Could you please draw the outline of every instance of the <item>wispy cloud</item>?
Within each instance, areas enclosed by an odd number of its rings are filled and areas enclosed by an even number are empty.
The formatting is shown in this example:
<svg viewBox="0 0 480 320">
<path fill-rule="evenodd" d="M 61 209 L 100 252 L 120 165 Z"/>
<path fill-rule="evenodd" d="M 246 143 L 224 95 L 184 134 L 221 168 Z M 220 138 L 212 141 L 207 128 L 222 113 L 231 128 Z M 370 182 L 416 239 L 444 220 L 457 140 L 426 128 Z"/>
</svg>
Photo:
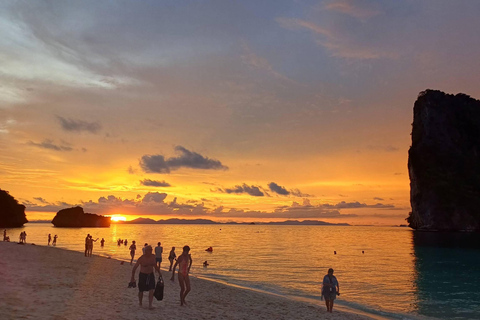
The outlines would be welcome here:
<svg viewBox="0 0 480 320">
<path fill-rule="evenodd" d="M 95 121 L 96 122 L 89 122 L 82 120 L 78 120 L 66 118 L 60 116 L 56 116 L 63 130 L 67 131 L 78 132 L 84 132 L 97 133 L 101 128 L 102 127 L 100 123 Z"/>
<path fill-rule="evenodd" d="M 72 147 L 63 143 L 59 145 L 60 144 L 55 144 L 52 140 L 48 139 L 45 139 L 44 141 L 40 143 L 36 143 L 32 141 L 29 141 L 28 144 L 34 146 L 41 148 L 53 150 L 58 151 L 72 151 L 73 149 Z"/>
<path fill-rule="evenodd" d="M 141 185 L 147 186 L 160 187 L 169 187 L 172 185 L 170 184 L 164 180 L 162 181 L 146 179 L 145 179 L 141 181 L 140 180 Z"/>
<path fill-rule="evenodd" d="M 330 2 L 325 5 L 325 9 L 338 12 L 363 20 L 365 20 L 381 14 L 381 11 L 370 6 L 365 1 L 361 2 L 356 0 L 336 0 L 331 2 Z"/>
</svg>

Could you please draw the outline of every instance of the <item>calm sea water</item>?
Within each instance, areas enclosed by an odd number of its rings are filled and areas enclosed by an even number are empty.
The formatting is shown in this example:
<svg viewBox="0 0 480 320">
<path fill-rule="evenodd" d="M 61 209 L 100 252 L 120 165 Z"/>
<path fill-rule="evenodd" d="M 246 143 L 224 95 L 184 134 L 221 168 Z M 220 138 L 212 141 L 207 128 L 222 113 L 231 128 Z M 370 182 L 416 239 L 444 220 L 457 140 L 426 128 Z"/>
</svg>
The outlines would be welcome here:
<svg viewBox="0 0 480 320">
<path fill-rule="evenodd" d="M 448 236 L 444 237 L 442 245 L 438 246 L 439 239 L 430 239 L 428 234 L 420 236 L 407 228 L 380 227 L 306 226 L 220 225 L 122 225 L 114 224 L 109 228 L 56 228 L 49 224 L 28 223 L 24 228 L 9 229 L 8 234 L 16 242 L 21 231 L 27 231 L 27 242 L 46 246 L 48 233 L 58 234 L 57 247 L 84 252 L 84 239 L 87 233 L 106 240 L 105 247 L 101 248 L 99 242 L 95 243 L 94 254 L 130 261 L 128 246 L 117 246 L 117 238 L 136 240 L 139 250 L 144 243 L 155 244 L 160 240 L 164 249 L 163 268 L 168 267 L 168 251 L 175 245 L 178 256 L 186 243 L 190 246 L 193 260 L 192 273 L 199 276 L 227 283 L 266 291 L 294 298 L 319 301 L 321 281 L 329 268 L 333 267 L 340 284 L 341 294 L 337 303 L 365 311 L 399 319 L 414 319 L 428 317 L 443 319 L 480 319 L 480 250 L 475 241 L 471 248 L 455 247 Z M 214 248 L 212 254 L 204 250 L 210 246 Z M 210 264 L 206 269 L 202 266 L 206 259 Z"/>
</svg>

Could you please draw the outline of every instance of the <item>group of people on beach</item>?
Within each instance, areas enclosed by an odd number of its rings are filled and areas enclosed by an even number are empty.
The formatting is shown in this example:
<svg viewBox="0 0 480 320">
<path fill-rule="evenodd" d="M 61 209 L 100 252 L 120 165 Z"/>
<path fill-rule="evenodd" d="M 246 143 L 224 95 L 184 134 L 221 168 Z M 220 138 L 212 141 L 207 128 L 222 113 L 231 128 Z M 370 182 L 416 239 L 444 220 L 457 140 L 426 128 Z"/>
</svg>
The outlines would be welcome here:
<svg viewBox="0 0 480 320">
<path fill-rule="evenodd" d="M 128 240 L 126 239 L 118 239 L 117 242 L 117 246 L 121 246 L 123 243 L 126 247 L 128 244 Z"/>
<path fill-rule="evenodd" d="M 26 231 L 22 231 L 19 236 L 19 243 L 23 243 L 24 244 L 26 243 L 26 239 L 27 235 Z"/>
<path fill-rule="evenodd" d="M 56 246 L 58 236 L 56 235 L 54 235 L 52 245 L 55 246 Z M 48 246 L 50 246 L 50 243 L 52 240 L 51 234 L 48 234 Z"/>
<path fill-rule="evenodd" d="M 161 255 L 163 252 L 163 248 L 159 241 L 155 249 L 155 255 L 153 252 L 153 248 L 146 243 L 144 247 L 144 251 L 142 255 L 137 261 L 132 270 L 131 282 L 135 283 L 135 275 L 136 271 L 140 266 L 139 278 L 138 282 L 139 294 L 138 292 L 139 305 L 142 306 L 143 296 L 144 292 L 148 291 L 149 309 L 153 309 L 152 303 L 156 284 L 155 279 L 154 270 L 159 274 L 159 280 L 162 279 L 160 268 L 162 260 Z M 175 251 L 175 247 L 173 247 L 169 255 L 169 261 L 172 256 L 171 265 L 175 257 L 176 259 L 175 265 L 168 270 L 173 272 L 170 279 L 174 282 L 175 276 L 175 271 L 178 265 L 178 277 L 180 288 L 180 303 L 183 307 L 186 303 L 185 299 L 191 289 L 189 274 L 191 266 L 193 261 L 190 254 L 190 246 L 184 246 L 182 254 L 176 258 Z"/>
</svg>

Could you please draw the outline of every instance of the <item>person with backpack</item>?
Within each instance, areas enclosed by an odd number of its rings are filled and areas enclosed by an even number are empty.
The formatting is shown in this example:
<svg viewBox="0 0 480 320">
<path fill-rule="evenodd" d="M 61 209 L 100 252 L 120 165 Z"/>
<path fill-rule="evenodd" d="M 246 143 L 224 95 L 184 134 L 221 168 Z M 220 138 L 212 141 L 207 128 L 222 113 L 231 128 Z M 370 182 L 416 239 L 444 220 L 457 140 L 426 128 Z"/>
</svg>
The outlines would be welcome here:
<svg viewBox="0 0 480 320">
<path fill-rule="evenodd" d="M 334 271 L 331 267 L 328 271 L 327 275 L 324 276 L 322 286 L 322 296 L 325 300 L 327 311 L 331 313 L 333 309 L 334 301 L 337 295 L 340 295 L 339 288 L 339 284 L 336 278 L 333 274 Z"/>
</svg>

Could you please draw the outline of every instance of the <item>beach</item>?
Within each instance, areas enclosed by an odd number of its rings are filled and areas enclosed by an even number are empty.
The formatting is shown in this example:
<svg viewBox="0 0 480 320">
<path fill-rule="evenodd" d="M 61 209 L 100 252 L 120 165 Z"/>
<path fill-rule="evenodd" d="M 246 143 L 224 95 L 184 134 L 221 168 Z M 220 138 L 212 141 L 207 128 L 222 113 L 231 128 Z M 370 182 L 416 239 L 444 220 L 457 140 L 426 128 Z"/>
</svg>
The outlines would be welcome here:
<svg viewBox="0 0 480 320">
<path fill-rule="evenodd" d="M 327 313 L 323 300 L 316 305 L 290 299 L 275 295 L 228 285 L 191 276 L 192 290 L 187 297 L 187 306 L 179 306 L 179 287 L 177 282 L 170 281 L 171 272 L 161 270 L 165 281 L 165 292 L 163 301 L 158 301 L 154 298 L 154 310 L 148 310 L 148 299 L 144 296 L 143 308 L 138 305 L 138 288 L 127 288 L 133 266 L 118 260 L 98 256 L 84 257 L 83 253 L 52 247 L 27 244 L 21 245 L 14 242 L 0 242 L 0 297 L 0 310 L 3 319 L 146 319 L 170 318 L 195 319 L 356 319 L 373 319 L 369 316 L 335 308 L 333 313 Z"/>
</svg>

